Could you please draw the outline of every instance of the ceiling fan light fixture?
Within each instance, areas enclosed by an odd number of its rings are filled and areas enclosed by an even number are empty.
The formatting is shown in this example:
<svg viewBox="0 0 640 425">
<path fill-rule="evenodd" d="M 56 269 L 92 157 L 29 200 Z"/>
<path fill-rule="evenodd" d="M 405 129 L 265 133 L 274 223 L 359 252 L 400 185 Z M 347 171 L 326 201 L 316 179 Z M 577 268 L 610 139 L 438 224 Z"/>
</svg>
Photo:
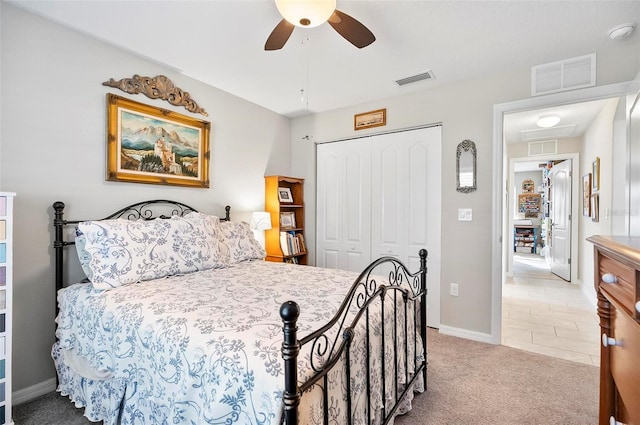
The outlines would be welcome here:
<svg viewBox="0 0 640 425">
<path fill-rule="evenodd" d="M 549 128 L 553 127 L 559 123 L 560 122 L 560 118 L 558 115 L 554 114 L 547 114 L 540 116 L 539 119 L 538 118 L 536 125 L 543 128 Z"/>
<path fill-rule="evenodd" d="M 305 28 L 309 28 L 318 26 L 327 21 L 336 9 L 336 0 L 275 0 L 276 6 L 283 18 L 293 25 Z"/>
</svg>

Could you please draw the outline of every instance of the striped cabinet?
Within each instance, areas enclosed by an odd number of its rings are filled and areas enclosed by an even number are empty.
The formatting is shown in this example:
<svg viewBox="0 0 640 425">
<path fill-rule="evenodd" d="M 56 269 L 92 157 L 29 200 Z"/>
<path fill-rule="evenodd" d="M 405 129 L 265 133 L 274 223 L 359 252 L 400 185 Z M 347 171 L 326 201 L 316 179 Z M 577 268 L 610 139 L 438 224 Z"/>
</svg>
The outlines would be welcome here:
<svg viewBox="0 0 640 425">
<path fill-rule="evenodd" d="M 13 235 L 13 207 L 14 193 L 0 192 L 0 424 L 13 424 L 11 416 L 11 373 L 12 331 L 12 273 Z"/>
</svg>

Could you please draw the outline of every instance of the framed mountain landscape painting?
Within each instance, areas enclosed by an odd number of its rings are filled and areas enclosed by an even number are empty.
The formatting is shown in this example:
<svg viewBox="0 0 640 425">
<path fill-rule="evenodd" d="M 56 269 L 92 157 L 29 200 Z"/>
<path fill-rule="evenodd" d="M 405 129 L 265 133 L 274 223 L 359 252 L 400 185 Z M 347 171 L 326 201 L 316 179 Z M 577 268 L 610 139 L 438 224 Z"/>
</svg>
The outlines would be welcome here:
<svg viewBox="0 0 640 425">
<path fill-rule="evenodd" d="M 107 94 L 108 121 L 107 126 L 107 180 L 114 181 L 169 185 L 209 188 L 209 143 L 210 123 L 167 110 L 143 104 L 112 94 Z"/>
</svg>

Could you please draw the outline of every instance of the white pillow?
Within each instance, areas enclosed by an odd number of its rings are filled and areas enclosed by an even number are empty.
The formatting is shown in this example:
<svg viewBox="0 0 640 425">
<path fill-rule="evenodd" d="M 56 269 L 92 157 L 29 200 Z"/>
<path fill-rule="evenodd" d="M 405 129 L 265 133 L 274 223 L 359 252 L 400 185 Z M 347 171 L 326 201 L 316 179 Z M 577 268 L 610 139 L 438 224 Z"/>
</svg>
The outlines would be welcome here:
<svg viewBox="0 0 640 425">
<path fill-rule="evenodd" d="M 257 259 L 265 259 L 266 252 L 255 238 L 248 222 L 219 222 L 219 230 L 221 245 L 221 250 L 222 254 L 227 256 L 229 262 L 233 264 L 248 260 Z"/>
<path fill-rule="evenodd" d="M 111 289 L 122 285 L 179 274 L 214 268 L 226 267 L 228 263 L 220 251 L 217 232 L 217 221 L 200 214 L 187 217 L 173 217 L 169 219 L 141 220 L 133 221 L 121 219 L 83 222 L 78 224 L 78 229 L 85 235 L 85 249 L 91 256 L 90 267 L 92 275 L 91 280 L 96 289 Z"/>
<path fill-rule="evenodd" d="M 84 234 L 77 228 L 75 230 L 76 235 L 75 238 L 75 245 L 79 261 L 82 268 L 87 278 L 90 280 L 92 279 L 92 272 L 90 266 L 91 259 L 91 255 L 86 249 L 86 238 Z"/>
</svg>

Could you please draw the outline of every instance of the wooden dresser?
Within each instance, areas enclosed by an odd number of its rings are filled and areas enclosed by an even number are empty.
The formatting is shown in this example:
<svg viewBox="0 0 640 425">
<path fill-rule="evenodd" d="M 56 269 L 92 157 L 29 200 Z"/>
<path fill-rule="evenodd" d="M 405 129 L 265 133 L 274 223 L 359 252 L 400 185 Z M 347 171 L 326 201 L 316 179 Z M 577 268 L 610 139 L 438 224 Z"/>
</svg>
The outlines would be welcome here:
<svg viewBox="0 0 640 425">
<path fill-rule="evenodd" d="M 615 424 L 640 425 L 640 237 L 592 236 L 586 239 L 595 245 L 595 269 L 594 274 L 602 339 L 601 352 L 599 425 Z"/>
</svg>

